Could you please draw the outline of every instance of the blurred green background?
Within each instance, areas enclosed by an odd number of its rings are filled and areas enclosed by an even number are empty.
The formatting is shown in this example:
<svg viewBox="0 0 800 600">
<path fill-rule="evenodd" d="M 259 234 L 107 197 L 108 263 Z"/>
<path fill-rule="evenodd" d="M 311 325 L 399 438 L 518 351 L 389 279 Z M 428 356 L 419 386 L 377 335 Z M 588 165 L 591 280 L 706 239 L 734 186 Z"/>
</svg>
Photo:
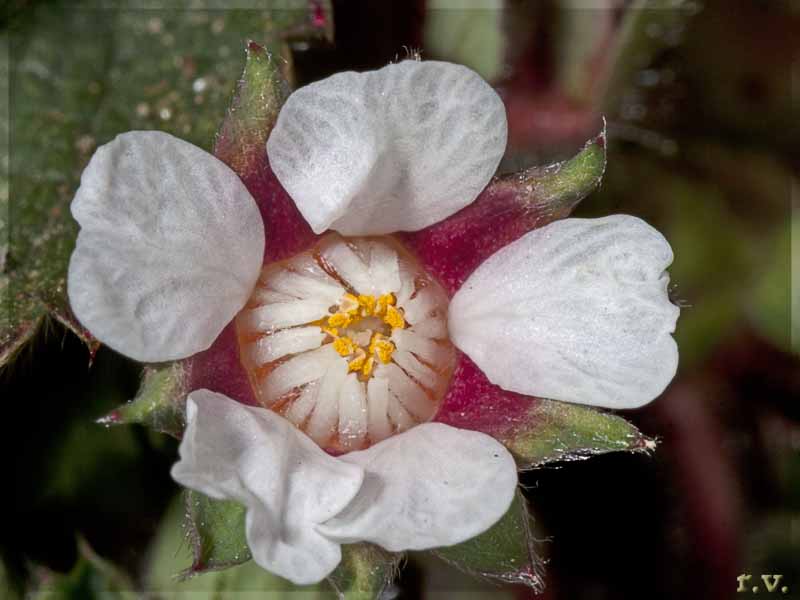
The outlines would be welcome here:
<svg viewBox="0 0 800 600">
<path fill-rule="evenodd" d="M 423 56 L 468 64 L 499 88 L 509 111 L 510 144 L 503 170 L 568 158 L 608 120 L 609 164 L 602 187 L 579 206 L 578 216 L 630 213 L 646 219 L 665 234 L 675 251 L 670 294 L 683 309 L 676 336 L 682 356 L 679 375 L 664 395 L 646 408 L 625 415 L 662 444 L 654 456 L 611 455 L 526 474 L 523 481 L 543 539 L 539 549 L 548 559 L 545 597 L 559 600 L 735 598 L 738 573 L 783 574 L 789 598 L 800 597 L 800 383 L 798 314 L 800 118 L 797 91 L 800 78 L 800 3 L 793 1 L 626 2 L 619 0 L 332 2 L 332 22 L 314 23 L 314 2 L 40 2 L 15 0 L 4 5 L 0 62 L 2 90 L 0 157 L 7 175 L 0 196 L 7 217 L 0 231 L 4 327 L 25 331 L 29 340 L 14 361 L 1 371 L 3 452 L 14 472 L 3 496 L 0 587 L 8 597 L 138 597 L 135 588 L 159 597 L 288 597 L 278 581 L 249 565 L 179 583 L 171 576 L 190 563 L 180 527 L 182 512 L 168 470 L 176 455 L 175 441 L 135 426 L 106 429 L 92 421 L 136 394 L 140 367 L 104 348 L 92 356 L 67 323 L 43 317 L 52 308 L 57 315 L 62 272 L 77 231 L 67 211 L 83 168 L 96 147 L 129 129 L 162 129 L 209 150 L 243 66 L 245 43 L 252 38 L 284 58 L 297 86 L 345 69 L 377 68 L 418 48 Z M 528 597 L 526 589 L 483 584 L 433 560 L 412 555 L 391 594 L 403 598 Z"/>
</svg>

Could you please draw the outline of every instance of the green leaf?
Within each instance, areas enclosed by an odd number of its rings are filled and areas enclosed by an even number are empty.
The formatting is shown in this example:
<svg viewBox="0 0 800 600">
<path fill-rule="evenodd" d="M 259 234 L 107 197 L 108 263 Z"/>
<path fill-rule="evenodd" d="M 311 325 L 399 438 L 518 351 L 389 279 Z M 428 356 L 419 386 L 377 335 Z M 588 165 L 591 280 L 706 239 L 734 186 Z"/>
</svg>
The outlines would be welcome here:
<svg viewBox="0 0 800 600">
<path fill-rule="evenodd" d="M 0 559 L 0 589 L 5 590 L 6 596 L 6 600 L 21 600 L 22 594 L 18 581 L 9 572 L 4 562 Z"/>
<path fill-rule="evenodd" d="M 519 489 L 509 510 L 496 524 L 483 534 L 458 545 L 434 550 L 434 554 L 463 571 L 473 575 L 504 582 L 524 584 L 537 592 L 543 591 L 544 585 L 541 575 L 542 565 L 534 550 L 534 540 L 531 533 L 531 524 L 525 500 Z"/>
<path fill-rule="evenodd" d="M 473 69 L 488 81 L 498 80 L 504 73 L 505 65 L 506 42 L 504 32 L 504 3 L 500 0 L 490 0 L 482 2 L 480 9 L 473 7 L 456 8 L 450 0 L 428 0 L 426 7 L 426 15 L 424 27 L 425 55 L 465 65 Z"/>
<path fill-rule="evenodd" d="M 250 560 L 251 554 L 245 538 L 245 507 L 235 502 L 211 499 L 197 492 L 186 490 L 186 520 L 187 536 L 192 546 L 193 558 L 191 567 L 182 573 L 186 576 L 209 570 L 217 570 L 244 563 Z"/>
<path fill-rule="evenodd" d="M 502 435 L 501 440 L 515 457 L 521 470 L 536 467 L 550 462 L 575 460 L 598 454 L 619 451 L 652 451 L 656 445 L 654 441 L 646 437 L 632 424 L 620 416 L 579 405 L 543 399 L 532 405 L 525 423 Z"/>
<path fill-rule="evenodd" d="M 800 218 L 796 217 L 780 227 L 773 240 L 767 245 L 770 249 L 771 258 L 765 261 L 766 265 L 762 272 L 757 275 L 757 279 L 752 289 L 750 301 L 746 303 L 750 317 L 758 331 L 778 347 L 784 350 L 800 353 L 800 291 L 799 287 L 800 275 Z"/>
<path fill-rule="evenodd" d="M 66 271 L 78 228 L 68 209 L 79 183 L 80 174 L 96 148 L 122 132 L 135 129 L 161 129 L 209 150 L 240 70 L 242 49 L 250 38 L 257 40 L 289 62 L 288 39 L 331 37 L 330 2 L 288 1 L 257 3 L 265 9 L 219 11 L 186 3 L 169 10 L 147 11 L 130 2 L 109 3 L 76 11 L 73 3 L 38 3 L 15 14 L 0 43 L 0 91 L 10 101 L 2 103 L 0 141 L 0 365 L 6 364 L 29 341 L 50 314 L 96 349 L 96 343 L 70 313 L 66 296 Z"/>
<path fill-rule="evenodd" d="M 379 598 L 384 590 L 396 576 L 402 555 L 398 553 L 392 553 L 374 545 L 366 543 L 355 544 L 342 546 L 342 561 L 335 571 L 327 579 L 340 598 L 351 600 L 371 600 Z"/>
<path fill-rule="evenodd" d="M 131 401 L 115 409 L 96 421 L 103 425 L 141 424 L 159 432 L 168 434 L 180 440 L 185 426 L 186 371 L 182 363 L 176 362 L 160 366 L 145 368 L 142 383 L 136 397 Z"/>
<path fill-rule="evenodd" d="M 611 52 L 611 62 L 603 91 L 602 110 L 608 114 L 616 118 L 623 107 L 623 99 L 636 84 L 636 74 L 648 67 L 657 55 L 672 44 L 676 34 L 685 23 L 693 14 L 692 3 L 687 0 L 637 0 L 624 11 L 624 17 Z"/>
<path fill-rule="evenodd" d="M 140 596 L 135 592 L 134 584 L 126 574 L 114 565 L 98 556 L 83 539 L 78 539 L 78 561 L 69 573 L 63 575 L 40 568 L 34 572 L 40 581 L 38 588 L 29 597 L 36 600 L 82 600 L 88 598 L 102 598 L 110 600 L 134 600 Z"/>
</svg>

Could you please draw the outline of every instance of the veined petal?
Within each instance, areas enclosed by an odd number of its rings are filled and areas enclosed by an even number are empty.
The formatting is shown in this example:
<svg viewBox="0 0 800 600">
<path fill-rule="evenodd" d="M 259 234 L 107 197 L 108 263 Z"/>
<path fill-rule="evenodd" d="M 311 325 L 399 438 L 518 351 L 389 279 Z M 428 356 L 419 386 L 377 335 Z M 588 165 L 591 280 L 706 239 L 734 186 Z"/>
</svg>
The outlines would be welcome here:
<svg viewBox="0 0 800 600">
<path fill-rule="evenodd" d="M 632 408 L 645 404 L 660 394 L 675 374 L 678 361 L 678 349 L 672 336 L 680 310 L 669 301 L 667 268 L 674 257 L 665 237 L 640 219 L 622 214 L 598 219 L 565 219 L 529 233 L 488 258 L 467 280 L 450 302 L 448 326 L 453 342 L 483 370 L 491 382 L 510 391 L 571 402 L 615 408 Z"/>
<path fill-rule="evenodd" d="M 254 200 L 234 172 L 217 159 L 198 148 L 165 133 L 140 131 L 122 134 L 97 150 L 81 177 L 81 185 L 70 208 L 82 228 L 69 266 L 68 289 L 71 305 L 78 319 L 97 339 L 121 353 L 140 361 L 163 361 L 187 357 L 207 348 L 246 302 L 259 276 L 265 244 L 263 223 Z"/>
<path fill-rule="evenodd" d="M 517 483 L 517 473 L 514 459 L 502 445 L 489 436 L 477 432 L 457 429 L 438 423 L 426 423 L 391 437 L 368 449 L 343 455 L 339 460 L 363 467 L 366 474 L 361 490 L 344 511 L 316 528 L 328 538 L 344 543 L 369 540 L 391 551 L 420 550 L 457 544 L 484 532 L 505 514 L 513 499 Z"/>
<path fill-rule="evenodd" d="M 206 389 L 190 393 L 187 403 L 187 427 L 179 449 L 181 460 L 172 467 L 172 476 L 178 483 L 217 499 L 231 499 L 242 503 L 247 507 L 246 524 L 247 542 L 256 564 L 299 585 L 317 583 L 330 573 L 341 560 L 340 545 L 317 532 L 315 526 L 329 519 L 345 508 L 356 495 L 362 484 L 364 473 L 361 467 L 329 456 L 287 420 L 266 409 L 246 406 Z"/>
<path fill-rule="evenodd" d="M 500 98 L 488 84 L 469 68 L 444 62 L 406 60 L 369 73 L 342 72 L 298 90 L 288 98 L 266 145 L 271 168 L 316 234 L 331 228 L 345 235 L 369 235 L 419 230 L 452 214 L 472 202 L 491 179 L 505 150 L 507 135 L 506 111 Z"/>
</svg>

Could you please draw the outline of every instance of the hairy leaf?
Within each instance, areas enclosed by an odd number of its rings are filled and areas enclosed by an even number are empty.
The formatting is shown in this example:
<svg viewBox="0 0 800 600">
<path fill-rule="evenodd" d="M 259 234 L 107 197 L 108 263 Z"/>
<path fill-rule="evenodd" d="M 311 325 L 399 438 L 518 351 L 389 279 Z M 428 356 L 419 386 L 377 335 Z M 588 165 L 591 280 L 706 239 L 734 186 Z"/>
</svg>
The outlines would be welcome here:
<svg viewBox="0 0 800 600">
<path fill-rule="evenodd" d="M 62 322 L 96 349 L 96 343 L 71 315 L 66 298 L 66 270 L 78 228 L 69 214 L 69 205 L 79 183 L 80 174 L 96 148 L 123 131 L 138 129 L 160 129 L 209 149 L 240 69 L 241 51 L 249 38 L 262 41 L 288 64 L 287 40 L 331 35 L 330 3 L 325 0 L 297 0 L 253 3 L 253 8 L 222 11 L 187 3 L 166 10 L 143 10 L 134 3 L 107 3 L 101 8 L 89 3 L 83 9 L 67 2 L 38 4 L 15 12 L 0 44 L 0 91 L 9 102 L 3 102 L 0 117 L 0 272 L 0 367 L 5 364 L 26 344 L 49 315 Z"/>
</svg>

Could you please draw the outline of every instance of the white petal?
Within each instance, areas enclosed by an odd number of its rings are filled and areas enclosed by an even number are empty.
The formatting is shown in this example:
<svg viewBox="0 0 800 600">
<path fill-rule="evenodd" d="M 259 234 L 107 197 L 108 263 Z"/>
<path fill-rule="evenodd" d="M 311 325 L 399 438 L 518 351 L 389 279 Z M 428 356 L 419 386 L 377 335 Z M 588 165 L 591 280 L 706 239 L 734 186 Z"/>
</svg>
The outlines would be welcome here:
<svg viewBox="0 0 800 600">
<path fill-rule="evenodd" d="M 143 361 L 161 361 L 183 358 L 207 348 L 248 299 L 259 276 L 265 242 L 262 219 L 254 201 L 235 173 L 220 161 L 196 147 L 162 132 L 129 132 L 98 148 L 82 175 L 81 183 L 70 210 L 82 228 L 69 267 L 68 288 L 71 305 L 78 319 L 102 342 L 129 357 Z"/>
<path fill-rule="evenodd" d="M 385 440 L 366 450 L 347 454 L 339 459 L 362 467 L 366 474 L 361 490 L 344 511 L 317 528 L 325 536 L 343 543 L 366 541 L 375 543 L 390 551 L 419 550 L 456 544 L 480 534 L 493 525 L 508 509 L 514 496 L 517 480 L 516 464 L 508 451 L 490 436 L 476 432 L 456 429 L 440 423 L 427 423 Z"/>
<path fill-rule="evenodd" d="M 493 383 L 514 392 L 612 408 L 633 408 L 644 404 L 658 396 L 676 373 L 678 349 L 672 336 L 680 310 L 669 301 L 667 290 L 669 278 L 665 271 L 674 258 L 670 246 L 661 234 L 641 220 L 624 214 L 598 219 L 564 219 L 527 234 L 490 257 L 469 278 L 450 303 L 448 326 L 453 342 L 476 363 Z"/>
<path fill-rule="evenodd" d="M 331 457 L 287 421 L 271 411 L 239 404 L 222 395 L 200 389 L 190 394 L 187 404 L 187 428 L 179 448 L 180 460 L 172 469 L 172 476 L 178 483 L 214 498 L 235 500 L 247 506 L 246 536 L 253 558 L 258 565 L 297 584 L 315 583 L 329 574 L 341 560 L 340 545 L 317 533 L 314 526 L 329 519 L 348 505 L 361 486 L 364 474 L 360 467 Z"/>
<path fill-rule="evenodd" d="M 506 148 L 507 128 L 505 110 L 500 97 L 477 74 L 463 66 L 440 62 L 407 60 L 369 73 L 343 72 L 297 90 L 287 99 L 268 141 L 267 150 L 272 169 L 314 231 L 320 233 L 330 228 L 347 235 L 369 235 L 419 230 L 450 215 L 472 202 L 492 177 Z"/>
</svg>

